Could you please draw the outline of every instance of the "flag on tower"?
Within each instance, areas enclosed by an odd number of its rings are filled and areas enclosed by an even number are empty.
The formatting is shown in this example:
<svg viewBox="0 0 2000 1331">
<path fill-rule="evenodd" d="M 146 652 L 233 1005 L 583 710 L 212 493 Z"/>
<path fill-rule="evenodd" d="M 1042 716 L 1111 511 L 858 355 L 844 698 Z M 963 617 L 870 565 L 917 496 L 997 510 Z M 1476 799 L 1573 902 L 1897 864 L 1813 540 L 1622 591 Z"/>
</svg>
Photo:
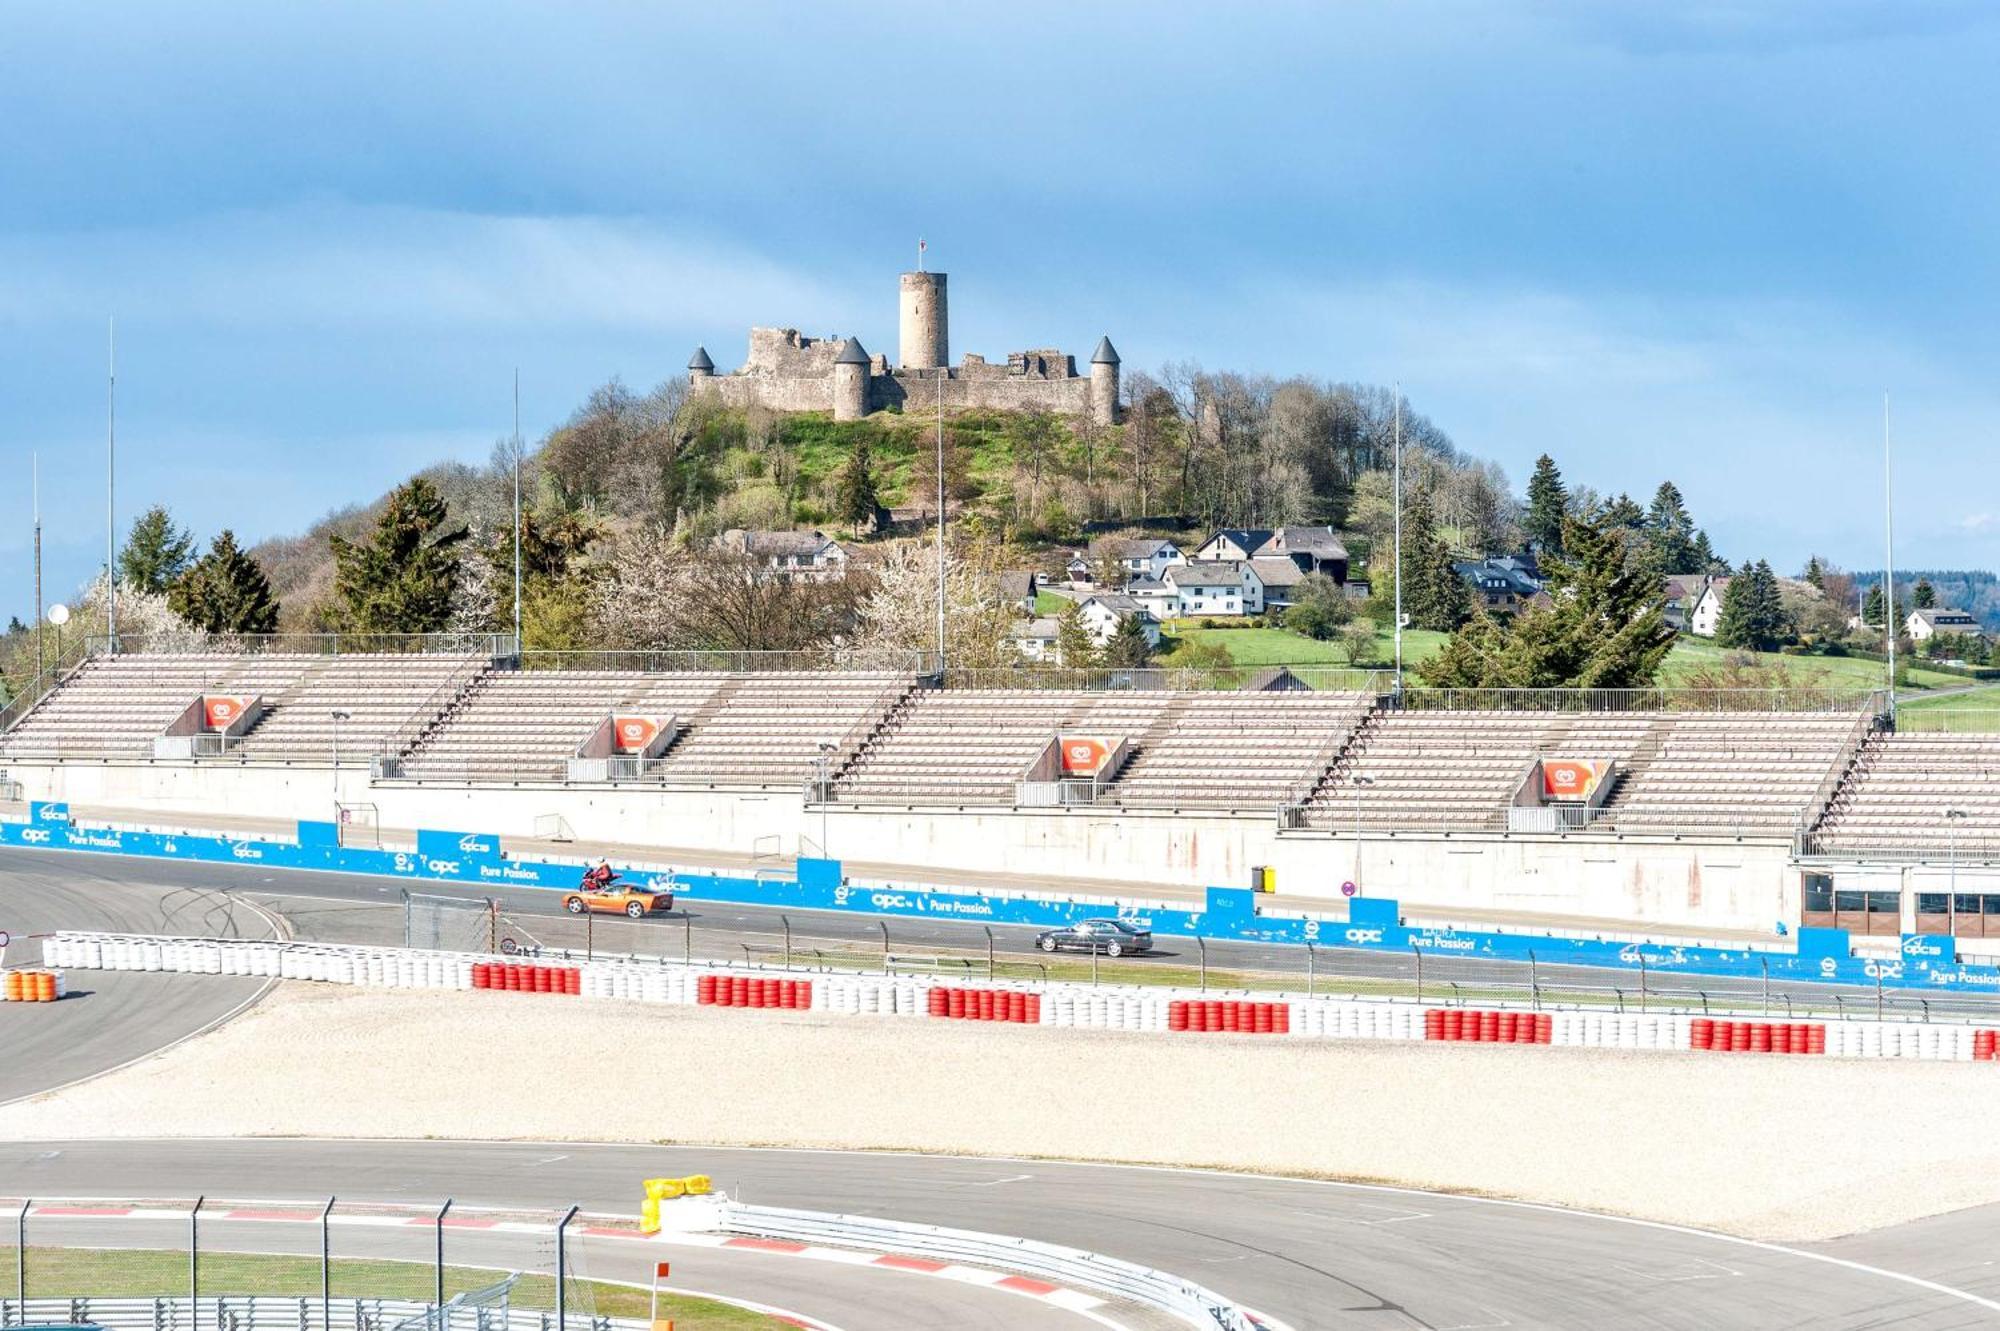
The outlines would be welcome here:
<svg viewBox="0 0 2000 1331">
<path fill-rule="evenodd" d="M 919 260 L 918 267 L 919 271 L 923 271 L 924 267 L 924 255 L 927 248 L 926 243 L 921 237 L 918 242 Z"/>
</svg>

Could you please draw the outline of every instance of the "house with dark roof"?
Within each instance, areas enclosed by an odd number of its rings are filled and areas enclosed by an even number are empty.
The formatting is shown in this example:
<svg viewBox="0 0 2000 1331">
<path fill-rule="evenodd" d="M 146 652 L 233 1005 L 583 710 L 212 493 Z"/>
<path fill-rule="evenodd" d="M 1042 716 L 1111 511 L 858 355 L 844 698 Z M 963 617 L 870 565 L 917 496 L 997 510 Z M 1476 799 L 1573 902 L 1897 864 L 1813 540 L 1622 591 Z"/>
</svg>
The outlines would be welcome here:
<svg viewBox="0 0 2000 1331">
<path fill-rule="evenodd" d="M 1092 540 L 1089 549 L 1091 558 L 1100 563 L 1115 563 L 1127 581 L 1137 578 L 1159 578 L 1169 564 L 1181 561 L 1184 556 L 1179 546 L 1171 540 L 1149 537 L 1109 536 Z"/>
<path fill-rule="evenodd" d="M 1263 586 L 1263 608 L 1268 609 L 1280 609 L 1292 604 L 1297 586 L 1309 574 L 1291 559 L 1279 556 L 1254 557 L 1248 562 Z"/>
<path fill-rule="evenodd" d="M 843 577 L 847 571 L 850 555 L 842 544 L 819 531 L 763 531 L 731 528 L 715 539 L 717 547 L 727 553 L 742 555 L 755 559 L 772 571 L 785 576 L 815 578 Z"/>
<path fill-rule="evenodd" d="M 1149 645 L 1157 648 L 1160 641 L 1160 626 L 1158 618 L 1136 598 L 1126 593 L 1101 592 L 1090 595 L 1080 602 L 1080 614 L 1085 627 L 1099 647 L 1107 643 L 1126 619 L 1135 617 Z"/>
<path fill-rule="evenodd" d="M 1191 558 L 1213 560 L 1246 560 L 1258 558 L 1284 558 L 1290 560 L 1304 573 L 1322 573 L 1344 584 L 1348 576 L 1349 556 L 1345 547 L 1331 527 L 1292 526 L 1273 529 L 1223 529 L 1217 531 L 1193 551 Z"/>
<path fill-rule="evenodd" d="M 1967 611 L 1948 608 L 1926 608 L 1911 611 L 1905 622 L 1905 630 L 1912 641 L 1920 643 L 1942 635 L 1954 635 L 1968 637 L 1983 636 L 1981 623 Z"/>
<path fill-rule="evenodd" d="M 1542 592 L 1542 582 L 1523 571 L 1518 560 L 1509 557 L 1454 562 L 1453 567 L 1490 612 L 1513 614 Z"/>
</svg>

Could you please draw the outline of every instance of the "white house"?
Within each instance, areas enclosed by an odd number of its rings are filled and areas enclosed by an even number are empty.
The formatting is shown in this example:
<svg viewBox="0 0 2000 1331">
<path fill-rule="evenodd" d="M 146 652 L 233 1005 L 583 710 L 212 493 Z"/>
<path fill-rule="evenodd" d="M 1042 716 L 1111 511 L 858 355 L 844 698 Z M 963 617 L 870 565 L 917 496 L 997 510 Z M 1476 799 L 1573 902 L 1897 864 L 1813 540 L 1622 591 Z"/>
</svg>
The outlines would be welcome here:
<svg viewBox="0 0 2000 1331">
<path fill-rule="evenodd" d="M 1080 603 L 1080 614 L 1084 625 L 1094 642 L 1100 647 L 1106 644 L 1126 618 L 1135 616 L 1149 645 L 1158 648 L 1160 641 L 1159 619 L 1136 598 L 1126 593 L 1100 593 L 1088 597 Z"/>
<path fill-rule="evenodd" d="M 1697 599 L 1688 618 L 1689 632 L 1698 637 L 1713 638 L 1716 634 L 1722 612 L 1724 599 L 1728 585 L 1733 579 L 1725 577 L 1717 577 L 1710 580 Z"/>
<path fill-rule="evenodd" d="M 1264 584 L 1249 560 L 1193 560 L 1168 566 L 1159 581 L 1174 594 L 1167 604 L 1172 613 L 1161 618 L 1256 615 L 1262 612 L 1264 605 Z M 1146 598 L 1129 586 L 1127 591 L 1146 604 Z"/>
<path fill-rule="evenodd" d="M 849 562 L 849 553 L 843 545 L 818 531 L 768 531 L 728 529 L 717 538 L 717 546 L 727 552 L 745 555 L 760 561 L 767 568 L 786 575 L 821 579 L 845 576 Z"/>
<path fill-rule="evenodd" d="M 1256 557 L 1247 561 L 1262 585 L 1262 603 L 1264 609 L 1280 609 L 1292 604 L 1296 587 L 1308 574 L 1291 559 L 1283 557 Z"/>
<path fill-rule="evenodd" d="M 1091 555 L 1098 560 L 1114 560 L 1128 581 L 1140 578 L 1159 579 L 1168 565 L 1184 560 L 1181 549 L 1171 540 L 1139 537 L 1106 537 L 1093 542 L 1090 548 Z"/>
<path fill-rule="evenodd" d="M 1322 572 L 1340 583 L 1346 582 L 1349 560 L 1348 551 L 1331 528 L 1323 527 L 1282 527 L 1275 529 L 1223 529 L 1216 532 L 1195 549 L 1190 558 L 1196 560 L 1247 560 L 1261 558 L 1284 558 L 1295 564 L 1302 573 Z"/>
<path fill-rule="evenodd" d="M 1050 617 L 1039 617 L 1019 622 L 1005 640 L 1026 661 L 1059 663 L 1058 621 Z"/>
<path fill-rule="evenodd" d="M 1975 617 L 1961 610 L 1945 608 L 1915 609 L 1906 618 L 1905 631 L 1913 642 L 1922 643 L 1940 635 L 1978 636 L 1982 633 L 1981 625 Z"/>
</svg>

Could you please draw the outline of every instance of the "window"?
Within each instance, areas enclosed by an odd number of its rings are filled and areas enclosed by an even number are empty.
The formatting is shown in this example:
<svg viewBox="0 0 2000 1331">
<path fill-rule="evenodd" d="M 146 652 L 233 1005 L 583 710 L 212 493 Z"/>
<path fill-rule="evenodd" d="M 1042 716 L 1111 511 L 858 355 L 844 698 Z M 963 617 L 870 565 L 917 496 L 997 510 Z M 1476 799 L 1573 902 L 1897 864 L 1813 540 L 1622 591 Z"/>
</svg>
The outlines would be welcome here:
<svg viewBox="0 0 2000 1331">
<path fill-rule="evenodd" d="M 1868 900 L 1868 909 L 1871 914 L 1900 914 L 1900 894 L 1894 890 L 1887 891 L 1870 891 L 1865 894 Z"/>
<path fill-rule="evenodd" d="M 1950 896 L 1944 893 L 1919 893 L 1917 897 L 1917 913 L 1924 915 L 1947 915 L 1950 910 Z"/>
<path fill-rule="evenodd" d="M 1974 894 L 1958 894 L 1954 899 L 1955 913 L 1970 917 L 1981 915 L 1981 898 Z"/>
<path fill-rule="evenodd" d="M 1842 890 L 1835 893 L 1835 908 L 1842 912 L 1863 912 L 1866 908 L 1866 894 L 1860 891 Z"/>
<path fill-rule="evenodd" d="M 1834 909 L 1833 896 L 1830 880 L 1822 875 L 1808 875 L 1805 883 L 1803 909 L 1809 912 L 1826 912 Z"/>
</svg>

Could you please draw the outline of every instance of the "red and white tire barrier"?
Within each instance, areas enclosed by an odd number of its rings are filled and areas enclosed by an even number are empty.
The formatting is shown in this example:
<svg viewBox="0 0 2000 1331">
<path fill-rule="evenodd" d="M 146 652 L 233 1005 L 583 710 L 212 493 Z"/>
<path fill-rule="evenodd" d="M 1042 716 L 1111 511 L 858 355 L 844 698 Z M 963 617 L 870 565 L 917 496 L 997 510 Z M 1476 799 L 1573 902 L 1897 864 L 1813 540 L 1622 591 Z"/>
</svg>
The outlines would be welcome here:
<svg viewBox="0 0 2000 1331">
<path fill-rule="evenodd" d="M 2000 1031 L 1956 1024 L 1858 1021 L 1779 1021 L 1768 1018 L 1574 1010 L 1537 1012 L 1284 995 L 1217 995 L 1174 989 L 1008 981 L 969 986 L 892 976 L 790 973 L 736 966 L 705 966 L 620 958 L 546 965 L 500 961 L 481 955 L 336 945 L 63 933 L 44 939 L 44 962 L 51 967 L 242 975 L 386 987 L 501 991 L 719 1008 L 908 1017 L 1031 1026 L 1193 1035 L 1551 1045 L 1588 1048 L 2000 1062 Z"/>
</svg>

